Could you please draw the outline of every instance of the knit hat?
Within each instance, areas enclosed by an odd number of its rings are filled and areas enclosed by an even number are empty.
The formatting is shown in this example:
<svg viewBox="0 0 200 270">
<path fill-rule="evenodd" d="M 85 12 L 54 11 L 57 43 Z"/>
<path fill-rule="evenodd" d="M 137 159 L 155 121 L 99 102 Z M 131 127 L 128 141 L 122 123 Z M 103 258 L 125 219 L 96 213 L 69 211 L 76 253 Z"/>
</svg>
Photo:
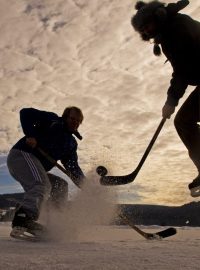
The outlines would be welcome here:
<svg viewBox="0 0 200 270">
<path fill-rule="evenodd" d="M 142 31 L 144 26 L 153 21 L 154 23 L 162 21 L 161 22 L 165 20 L 167 16 L 167 11 L 166 13 L 165 7 L 163 3 L 157 1 L 153 1 L 148 3 L 146 3 L 142 1 L 138 1 L 135 6 L 135 8 L 137 11 L 137 13 L 133 16 L 131 21 L 132 25 L 136 31 L 140 32 Z"/>
<path fill-rule="evenodd" d="M 154 53 L 155 55 L 159 55 L 161 54 L 161 50 L 159 46 L 158 37 L 161 31 L 163 26 L 167 21 L 171 17 L 175 15 L 182 9 L 189 4 L 189 0 L 181 0 L 176 3 L 171 3 L 166 6 L 164 3 L 155 0 L 148 3 L 141 1 L 136 2 L 135 8 L 137 11 L 135 15 L 131 18 L 131 23 L 135 31 L 139 32 L 142 38 L 142 39 L 146 41 L 150 39 L 151 38 L 143 31 L 144 27 L 150 23 L 154 23 L 155 27 L 156 27 L 154 35 L 152 38 L 154 38 Z"/>
</svg>

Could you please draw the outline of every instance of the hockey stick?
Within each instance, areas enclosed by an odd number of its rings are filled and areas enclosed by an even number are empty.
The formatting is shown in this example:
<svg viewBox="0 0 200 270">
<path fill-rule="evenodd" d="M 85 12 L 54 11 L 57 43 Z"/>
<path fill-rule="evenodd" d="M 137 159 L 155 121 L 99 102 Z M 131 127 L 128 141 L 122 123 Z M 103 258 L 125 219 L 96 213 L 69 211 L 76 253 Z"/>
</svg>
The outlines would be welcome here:
<svg viewBox="0 0 200 270">
<path fill-rule="evenodd" d="M 41 149 L 38 145 L 36 149 L 41 153 L 39 154 L 41 154 L 50 162 L 56 167 L 69 177 L 73 182 L 76 186 L 80 188 L 79 182 L 75 176 L 74 178 L 74 175 L 68 170 L 64 168 L 59 164 L 50 156 L 42 149 Z"/>
<path fill-rule="evenodd" d="M 175 228 L 171 227 L 155 233 L 149 233 L 145 232 L 140 229 L 129 220 L 125 215 L 119 214 L 119 217 L 128 225 L 132 228 L 138 233 L 146 239 L 149 240 L 161 240 L 161 239 L 169 237 L 176 234 L 176 232 L 177 232 Z"/>
<path fill-rule="evenodd" d="M 160 132 L 166 120 L 166 118 L 162 118 L 162 119 L 150 142 L 144 154 L 143 155 L 141 160 L 135 170 L 131 173 L 127 175 L 121 176 L 106 176 L 107 172 L 107 170 L 105 167 L 101 166 L 97 167 L 96 172 L 101 176 L 100 180 L 100 184 L 109 186 L 114 185 L 122 185 L 130 183 L 134 180 L 139 172 L 145 161 Z"/>
</svg>

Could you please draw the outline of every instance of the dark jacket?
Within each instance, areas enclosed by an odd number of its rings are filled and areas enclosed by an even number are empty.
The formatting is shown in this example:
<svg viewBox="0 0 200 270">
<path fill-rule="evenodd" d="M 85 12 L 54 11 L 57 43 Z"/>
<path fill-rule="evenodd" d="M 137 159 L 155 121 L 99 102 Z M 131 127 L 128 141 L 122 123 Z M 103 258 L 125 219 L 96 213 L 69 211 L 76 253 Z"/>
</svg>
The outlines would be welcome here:
<svg viewBox="0 0 200 270">
<path fill-rule="evenodd" d="M 170 105 L 175 106 L 177 105 L 179 100 L 183 95 L 188 85 L 200 85 L 200 23 L 194 20 L 189 16 L 178 13 L 174 16 L 169 17 L 167 21 L 163 27 L 160 35 L 159 36 L 159 43 L 161 44 L 162 50 L 165 55 L 170 62 L 173 68 L 173 72 L 172 77 L 168 91 L 168 97 L 166 102 Z"/>
<path fill-rule="evenodd" d="M 33 137 L 37 140 L 38 146 L 42 148 L 46 152 L 56 161 L 60 160 L 66 169 L 70 171 L 74 177 L 81 181 L 83 179 L 84 175 L 81 169 L 78 164 L 77 149 L 77 144 L 76 140 L 72 134 L 68 130 L 63 118 L 54 113 L 50 112 L 42 111 L 32 108 L 25 108 L 20 111 L 20 119 L 22 128 L 25 136 L 18 141 L 13 147 L 13 149 L 16 149 L 31 153 L 39 159 L 43 166 L 46 171 L 50 170 L 55 166 L 50 162 L 42 155 L 35 149 L 32 148 L 26 144 L 26 137 Z"/>
</svg>

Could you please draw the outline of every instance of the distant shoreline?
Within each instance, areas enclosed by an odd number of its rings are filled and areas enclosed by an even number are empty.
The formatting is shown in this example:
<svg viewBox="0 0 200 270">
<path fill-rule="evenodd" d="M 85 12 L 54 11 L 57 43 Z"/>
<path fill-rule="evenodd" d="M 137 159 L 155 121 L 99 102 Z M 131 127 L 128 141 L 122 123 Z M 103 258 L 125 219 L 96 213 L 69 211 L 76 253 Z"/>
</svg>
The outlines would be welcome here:
<svg viewBox="0 0 200 270">
<path fill-rule="evenodd" d="M 146 204 L 117 204 L 118 210 L 131 220 L 134 224 L 139 225 L 145 225 L 149 226 L 153 225 L 164 226 L 185 226 L 200 227 L 200 214 L 199 216 L 200 208 L 200 202 L 191 202 L 191 203 L 179 206 L 150 205 Z M 0 195 L 0 209 L 7 209 L 13 208 L 19 203 L 23 200 L 23 193 L 14 193 L 12 194 L 6 194 Z M 115 217 L 114 224 L 123 224 L 123 221 L 119 217 Z M 13 209 L 12 209 L 9 215 L 9 221 L 12 216 Z M 69 201 L 69 203 L 73 203 L 73 201 Z"/>
</svg>

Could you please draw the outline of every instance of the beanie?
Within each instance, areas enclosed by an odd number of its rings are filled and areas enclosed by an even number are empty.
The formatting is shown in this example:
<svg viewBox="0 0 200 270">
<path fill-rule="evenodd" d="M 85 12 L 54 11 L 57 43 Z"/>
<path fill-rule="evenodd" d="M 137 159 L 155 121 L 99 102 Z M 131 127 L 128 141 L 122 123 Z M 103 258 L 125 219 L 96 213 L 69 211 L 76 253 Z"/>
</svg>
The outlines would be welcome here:
<svg viewBox="0 0 200 270">
<path fill-rule="evenodd" d="M 166 22 L 169 19 L 177 14 L 180 10 L 184 8 L 189 4 L 189 0 L 181 0 L 176 3 L 171 3 L 166 6 L 164 3 L 155 0 L 147 3 L 140 1 L 136 2 L 135 7 L 137 11 L 135 15 L 131 18 L 131 23 L 135 31 L 139 32 L 143 40 L 148 41 L 149 37 L 143 32 L 145 26 L 152 22 L 157 26 L 157 32 L 162 31 L 162 27 Z M 154 39 L 154 48 L 153 50 L 155 55 L 157 56 L 161 55 L 161 49 L 158 42 L 159 38 L 158 37 L 160 33 L 156 33 Z"/>
</svg>

